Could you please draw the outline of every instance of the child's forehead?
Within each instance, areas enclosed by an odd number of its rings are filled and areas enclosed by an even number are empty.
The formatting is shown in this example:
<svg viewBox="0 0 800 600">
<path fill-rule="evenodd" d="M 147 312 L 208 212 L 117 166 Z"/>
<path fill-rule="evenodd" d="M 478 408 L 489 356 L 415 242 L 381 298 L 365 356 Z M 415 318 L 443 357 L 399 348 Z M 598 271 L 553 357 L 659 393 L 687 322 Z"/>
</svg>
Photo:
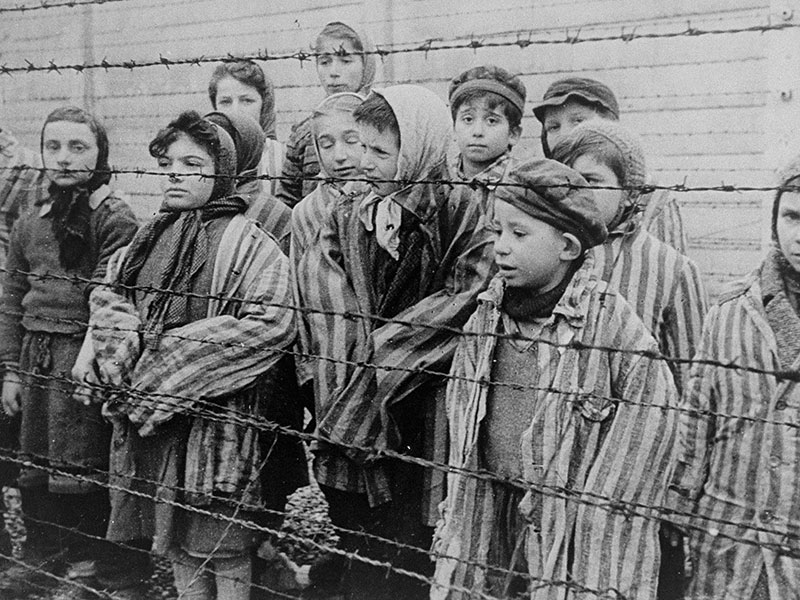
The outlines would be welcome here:
<svg viewBox="0 0 800 600">
<path fill-rule="evenodd" d="M 381 131 L 375 125 L 362 121 L 358 121 L 357 126 L 362 138 L 362 142 L 369 145 L 390 145 L 399 147 L 399 138 L 392 128 L 388 126 Z"/>
<path fill-rule="evenodd" d="M 359 128 L 352 113 L 347 111 L 337 111 L 339 110 L 328 113 L 315 116 L 312 123 L 312 129 L 316 137 L 336 131 L 358 130 Z"/>
<path fill-rule="evenodd" d="M 464 112 L 469 110 L 486 112 L 504 116 L 504 99 L 499 95 L 490 91 L 480 91 L 470 97 L 465 99 L 458 107 L 457 112 Z"/>
<path fill-rule="evenodd" d="M 328 54 L 334 54 L 343 52 L 348 53 L 356 53 L 355 43 L 350 39 L 341 37 L 323 36 L 319 38 L 318 52 Z"/>
<path fill-rule="evenodd" d="M 52 121 L 46 124 L 43 131 L 43 137 L 45 140 L 50 139 L 68 139 L 86 141 L 95 141 L 95 135 L 88 123 L 63 120 L 58 121 Z"/>
</svg>

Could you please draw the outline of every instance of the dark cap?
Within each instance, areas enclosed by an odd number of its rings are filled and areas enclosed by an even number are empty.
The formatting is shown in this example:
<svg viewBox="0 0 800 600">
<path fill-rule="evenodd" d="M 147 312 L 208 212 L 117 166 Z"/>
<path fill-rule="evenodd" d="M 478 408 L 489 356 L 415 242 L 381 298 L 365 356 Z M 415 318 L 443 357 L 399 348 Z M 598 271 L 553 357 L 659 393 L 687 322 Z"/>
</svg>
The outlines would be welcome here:
<svg viewBox="0 0 800 600">
<path fill-rule="evenodd" d="M 610 88 L 599 81 L 587 78 L 566 78 L 557 81 L 550 85 L 543 97 L 542 101 L 533 108 L 533 113 L 540 122 L 544 122 L 546 108 L 553 106 L 561 106 L 572 97 L 590 104 L 598 105 L 613 114 L 614 118 L 619 119 L 619 107 L 616 97 Z"/>
<path fill-rule="evenodd" d="M 594 195 L 587 182 L 578 172 L 558 162 L 548 159 L 536 159 L 521 163 L 508 173 L 501 183 L 513 185 L 499 185 L 495 193 L 496 199 L 506 202 L 538 220 L 548 223 L 560 231 L 574 235 L 579 240 L 583 251 L 603 243 L 607 236 L 607 230 L 596 204 Z"/>
</svg>

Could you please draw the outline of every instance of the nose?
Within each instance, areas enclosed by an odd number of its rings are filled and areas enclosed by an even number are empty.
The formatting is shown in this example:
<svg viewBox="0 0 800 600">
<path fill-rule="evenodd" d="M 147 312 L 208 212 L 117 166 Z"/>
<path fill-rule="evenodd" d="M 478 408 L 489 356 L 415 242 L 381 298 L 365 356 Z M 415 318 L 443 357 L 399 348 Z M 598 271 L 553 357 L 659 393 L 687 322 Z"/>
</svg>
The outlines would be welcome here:
<svg viewBox="0 0 800 600">
<path fill-rule="evenodd" d="M 484 133 L 484 127 L 482 121 L 476 119 L 471 125 L 471 135 L 474 137 L 483 137 Z"/>
<path fill-rule="evenodd" d="M 369 172 L 373 170 L 374 166 L 373 162 L 369 156 L 368 152 L 364 152 L 361 157 L 360 164 L 361 169 L 366 172 Z"/>
<path fill-rule="evenodd" d="M 507 255 L 509 251 L 508 246 L 506 242 L 506 236 L 502 232 L 495 235 L 494 243 L 493 248 L 496 255 Z"/>
<path fill-rule="evenodd" d="M 63 165 L 69 164 L 70 160 L 70 155 L 69 150 L 65 147 L 60 148 L 56 157 L 58 164 Z"/>
</svg>

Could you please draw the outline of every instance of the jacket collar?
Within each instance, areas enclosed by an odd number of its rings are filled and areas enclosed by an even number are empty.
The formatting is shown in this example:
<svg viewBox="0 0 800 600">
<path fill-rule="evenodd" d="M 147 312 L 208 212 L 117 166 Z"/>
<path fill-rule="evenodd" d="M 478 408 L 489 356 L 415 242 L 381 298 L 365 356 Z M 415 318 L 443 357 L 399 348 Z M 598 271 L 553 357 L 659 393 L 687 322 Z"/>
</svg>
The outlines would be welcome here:
<svg viewBox="0 0 800 600">
<path fill-rule="evenodd" d="M 95 190 L 89 197 L 89 206 L 92 211 L 96 210 L 111 194 L 111 189 L 106 183 Z M 39 217 L 45 217 L 51 212 L 53 201 L 49 198 L 44 198 L 39 210 Z M 46 188 L 43 189 L 46 193 Z"/>
</svg>

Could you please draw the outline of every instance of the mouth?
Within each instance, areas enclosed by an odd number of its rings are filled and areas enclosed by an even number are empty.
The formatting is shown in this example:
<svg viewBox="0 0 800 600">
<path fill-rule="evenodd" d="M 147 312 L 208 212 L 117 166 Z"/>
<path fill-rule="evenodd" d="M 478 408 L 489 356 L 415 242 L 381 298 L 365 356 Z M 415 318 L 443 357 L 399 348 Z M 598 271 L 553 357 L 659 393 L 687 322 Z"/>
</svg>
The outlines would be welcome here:
<svg viewBox="0 0 800 600">
<path fill-rule="evenodd" d="M 355 167 L 341 167 L 343 168 L 334 169 L 333 174 L 337 177 L 344 178 L 349 177 L 355 173 Z"/>
<path fill-rule="evenodd" d="M 515 268 L 509 265 L 504 264 L 496 263 L 498 270 L 501 274 L 508 274 L 516 270 Z"/>
<path fill-rule="evenodd" d="M 179 188 L 169 188 L 164 191 L 164 195 L 167 196 L 181 196 L 186 194 L 187 193 L 185 189 Z"/>
</svg>

